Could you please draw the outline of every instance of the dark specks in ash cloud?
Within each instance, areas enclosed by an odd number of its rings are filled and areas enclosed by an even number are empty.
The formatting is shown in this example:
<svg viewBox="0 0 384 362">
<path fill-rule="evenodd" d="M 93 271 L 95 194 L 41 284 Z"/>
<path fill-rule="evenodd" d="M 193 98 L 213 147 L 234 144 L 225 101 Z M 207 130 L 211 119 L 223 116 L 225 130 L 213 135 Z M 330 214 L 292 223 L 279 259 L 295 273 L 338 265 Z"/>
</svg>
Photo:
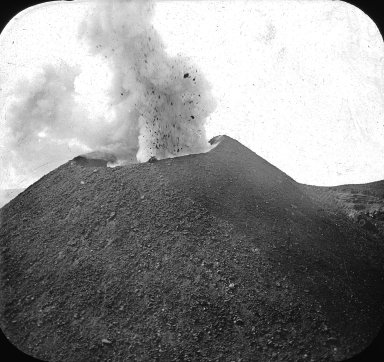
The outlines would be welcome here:
<svg viewBox="0 0 384 362">
<path fill-rule="evenodd" d="M 85 107 L 78 99 L 77 82 L 84 69 L 70 66 L 62 62 L 43 65 L 39 72 L 19 81 L 13 96 L 8 99 L 6 127 L 9 135 L 6 146 L 13 154 L 11 163 L 27 169 L 31 161 L 47 150 L 53 154 L 70 145 L 81 150 L 100 150 L 114 153 L 121 162 L 144 162 L 153 156 L 159 159 L 193 153 L 205 152 L 209 149 L 204 126 L 206 119 L 216 106 L 209 83 L 193 62 L 181 55 L 173 57 L 169 56 L 159 35 L 152 25 L 154 6 L 152 1 L 100 0 L 91 2 L 90 10 L 79 26 L 79 39 L 92 57 L 103 63 L 108 71 L 108 84 L 105 88 L 105 101 L 108 107 L 105 113 L 93 113 L 92 107 Z"/>
</svg>

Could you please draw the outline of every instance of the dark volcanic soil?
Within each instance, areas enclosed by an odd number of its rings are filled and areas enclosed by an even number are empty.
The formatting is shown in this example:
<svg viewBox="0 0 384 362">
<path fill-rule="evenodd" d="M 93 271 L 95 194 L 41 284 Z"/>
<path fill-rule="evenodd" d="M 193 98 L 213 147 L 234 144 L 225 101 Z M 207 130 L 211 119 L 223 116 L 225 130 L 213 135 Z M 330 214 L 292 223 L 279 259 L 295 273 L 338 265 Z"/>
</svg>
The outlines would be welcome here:
<svg viewBox="0 0 384 362">
<path fill-rule="evenodd" d="M 306 185 L 302 185 L 310 197 L 311 197 L 317 202 L 323 205 L 324 208 L 341 210 L 344 214 L 355 221 L 363 228 L 381 236 L 384 241 L 384 180 L 365 184 L 360 184 L 344 185 L 332 187 L 319 187 Z"/>
<path fill-rule="evenodd" d="M 45 176 L 0 210 L 1 272 L 0 325 L 7 337 L 22 351 L 47 361 L 208 360 L 233 361 L 319 361 L 342 360 L 364 349 L 374 337 L 383 322 L 384 278 L 384 247 L 380 233 L 365 227 L 325 196 L 329 190 L 299 184 L 236 141 L 224 136 L 216 147 L 208 153 L 116 168 L 98 167 L 99 163 L 71 161 Z"/>
</svg>

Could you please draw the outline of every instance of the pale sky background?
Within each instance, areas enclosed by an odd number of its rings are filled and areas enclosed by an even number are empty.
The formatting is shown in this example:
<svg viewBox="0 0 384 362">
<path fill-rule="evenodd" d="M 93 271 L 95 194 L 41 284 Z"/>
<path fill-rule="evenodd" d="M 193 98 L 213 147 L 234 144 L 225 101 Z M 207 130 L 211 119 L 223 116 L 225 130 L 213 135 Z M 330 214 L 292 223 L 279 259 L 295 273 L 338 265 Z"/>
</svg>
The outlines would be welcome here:
<svg viewBox="0 0 384 362">
<path fill-rule="evenodd" d="M 182 54 L 192 58 L 212 85 L 218 105 L 207 121 L 208 139 L 222 133 L 236 139 L 299 182 L 317 185 L 331 185 L 351 183 L 362 183 L 384 179 L 384 46 L 381 34 L 371 19 L 357 8 L 344 2 L 311 0 L 307 1 L 243 1 L 163 1 L 157 3 L 154 25 L 162 37 L 171 55 Z M 6 115 L 5 103 L 8 92 L 12 92 L 12 82 L 20 75 L 35 72 L 42 64 L 62 59 L 68 63 L 86 65 L 89 70 L 82 76 L 82 85 L 96 108 L 100 95 L 97 90 L 105 81 L 105 68 L 89 57 L 76 39 L 76 28 L 87 7 L 87 3 L 55 2 L 44 4 L 21 13 L 12 20 L 0 36 L 0 97 L 1 123 Z M 0 189 L 25 187 L 42 175 L 75 156 L 68 147 L 67 159 L 59 159 L 52 153 L 52 164 L 44 165 L 29 177 L 17 175 L 9 169 L 0 173 Z M 7 151 L 1 144 L 3 135 L 0 127 L 0 157 L 7 157 Z"/>
</svg>

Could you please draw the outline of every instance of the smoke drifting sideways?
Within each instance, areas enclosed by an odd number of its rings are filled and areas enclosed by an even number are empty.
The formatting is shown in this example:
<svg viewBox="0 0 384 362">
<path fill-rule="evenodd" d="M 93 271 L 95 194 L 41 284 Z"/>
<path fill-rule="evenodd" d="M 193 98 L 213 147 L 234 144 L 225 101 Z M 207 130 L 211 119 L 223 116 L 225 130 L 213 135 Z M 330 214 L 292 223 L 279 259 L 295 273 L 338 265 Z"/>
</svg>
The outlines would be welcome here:
<svg viewBox="0 0 384 362">
<path fill-rule="evenodd" d="M 6 151 L 14 173 L 27 175 L 44 163 L 49 163 L 52 157 L 65 159 L 73 151 L 100 151 L 114 153 L 120 164 L 146 161 L 153 156 L 159 159 L 209 151 L 210 146 L 206 138 L 204 125 L 207 118 L 216 107 L 216 102 L 211 93 L 211 86 L 199 69 L 187 58 L 180 55 L 171 58 L 167 53 L 165 45 L 151 23 L 154 13 L 153 1 L 115 0 L 98 0 L 89 2 L 92 6 L 78 27 L 78 37 L 91 56 L 105 66 L 107 71 L 106 86 L 102 87 L 104 108 L 99 107 L 98 100 L 82 94 L 80 85 L 86 70 L 84 66 L 67 64 L 63 62 L 42 65 L 40 72 L 18 80 L 6 103 L 5 136 L 3 147 Z"/>
</svg>

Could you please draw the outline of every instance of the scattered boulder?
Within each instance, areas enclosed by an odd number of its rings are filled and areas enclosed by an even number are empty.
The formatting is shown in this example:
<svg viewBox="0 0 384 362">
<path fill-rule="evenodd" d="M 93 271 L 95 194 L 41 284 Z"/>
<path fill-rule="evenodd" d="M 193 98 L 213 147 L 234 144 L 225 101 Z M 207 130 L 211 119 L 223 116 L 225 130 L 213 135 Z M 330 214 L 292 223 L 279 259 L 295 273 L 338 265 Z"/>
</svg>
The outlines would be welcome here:
<svg viewBox="0 0 384 362">
<path fill-rule="evenodd" d="M 360 226 L 368 231 L 376 233 L 378 230 L 374 223 L 373 222 L 369 220 L 369 217 L 361 215 L 360 214 L 357 218 L 359 226 Z"/>
<path fill-rule="evenodd" d="M 149 163 L 153 163 L 159 160 L 154 156 L 152 156 L 152 158 L 151 156 L 147 162 Z"/>
</svg>

